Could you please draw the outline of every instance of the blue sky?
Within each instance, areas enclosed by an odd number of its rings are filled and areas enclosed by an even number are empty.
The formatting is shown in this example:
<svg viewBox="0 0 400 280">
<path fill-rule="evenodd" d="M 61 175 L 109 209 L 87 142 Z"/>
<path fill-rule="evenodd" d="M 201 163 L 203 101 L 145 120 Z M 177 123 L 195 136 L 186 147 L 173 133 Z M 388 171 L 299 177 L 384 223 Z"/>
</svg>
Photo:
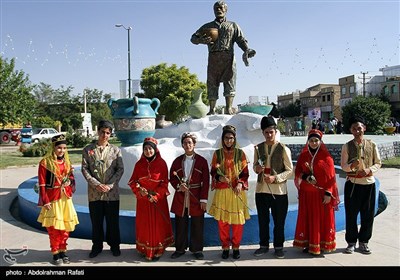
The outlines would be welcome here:
<svg viewBox="0 0 400 280">
<path fill-rule="evenodd" d="M 214 19 L 213 8 L 214 0 L 169 1 L 79 1 L 75 0 L 49 1 L 0 0 L 0 15 L 1 55 L 6 58 L 16 58 L 16 69 L 25 71 L 34 84 L 43 82 L 55 88 L 73 86 L 75 94 L 81 94 L 84 88 L 98 89 L 108 93 L 119 92 L 119 80 L 128 78 L 127 55 L 127 31 L 114 26 L 118 23 L 133 27 L 130 33 L 131 43 L 131 79 L 139 79 L 143 69 L 163 62 L 186 67 L 202 81 L 206 82 L 207 50 L 206 45 L 193 45 L 190 41 L 191 34 L 203 24 Z M 273 1 L 269 0 L 251 1 L 227 1 L 228 7 L 227 19 L 239 23 L 251 47 L 258 52 L 251 60 L 249 67 L 245 67 L 241 59 L 242 52 L 236 45 L 237 77 L 237 93 L 234 104 L 248 102 L 248 96 L 268 96 L 270 102 L 276 101 L 277 95 L 305 89 L 319 83 L 337 83 L 340 77 L 367 72 L 369 76 L 380 74 L 379 67 L 400 65 L 399 44 L 400 6 L 398 1 L 307 1 Z M 219 105 L 223 105 L 221 84 Z"/>
</svg>

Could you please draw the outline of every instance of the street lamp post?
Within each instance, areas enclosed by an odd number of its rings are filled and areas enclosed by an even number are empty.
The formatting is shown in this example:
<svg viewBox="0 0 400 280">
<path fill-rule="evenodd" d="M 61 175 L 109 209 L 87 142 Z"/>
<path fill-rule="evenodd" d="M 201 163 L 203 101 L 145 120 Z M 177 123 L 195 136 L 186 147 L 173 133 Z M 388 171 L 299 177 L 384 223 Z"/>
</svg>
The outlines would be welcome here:
<svg viewBox="0 0 400 280">
<path fill-rule="evenodd" d="M 130 99 L 131 97 L 131 83 L 130 66 L 130 30 L 132 30 L 132 27 L 125 27 L 124 25 L 120 24 L 116 24 L 115 27 L 122 27 L 126 30 L 128 31 L 128 94 Z"/>
</svg>

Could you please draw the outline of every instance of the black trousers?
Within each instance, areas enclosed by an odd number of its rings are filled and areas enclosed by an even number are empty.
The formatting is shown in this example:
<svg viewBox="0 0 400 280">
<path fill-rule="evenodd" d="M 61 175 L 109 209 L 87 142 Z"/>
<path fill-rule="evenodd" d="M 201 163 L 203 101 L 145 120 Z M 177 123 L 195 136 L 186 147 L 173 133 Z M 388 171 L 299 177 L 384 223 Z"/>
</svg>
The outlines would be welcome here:
<svg viewBox="0 0 400 280">
<path fill-rule="evenodd" d="M 356 244 L 357 240 L 363 243 L 368 243 L 372 235 L 375 207 L 375 200 L 376 196 L 375 183 L 367 185 L 354 184 L 349 180 L 345 182 L 344 193 L 344 201 L 346 220 L 346 228 L 345 239 L 348 244 Z M 357 219 L 359 213 L 361 225 L 358 231 Z"/>
<path fill-rule="evenodd" d="M 203 251 L 204 223 L 204 215 L 200 216 L 191 216 L 189 220 L 187 208 L 183 217 L 178 217 L 180 216 L 175 215 L 175 243 L 176 251 L 180 252 L 184 252 L 189 246 L 189 251 L 194 253 Z M 189 239 L 189 222 L 190 224 L 190 242 Z"/>
<path fill-rule="evenodd" d="M 89 202 L 89 208 L 90 216 L 92 224 L 92 241 L 93 245 L 92 249 L 100 250 L 103 248 L 104 236 L 104 229 L 103 225 L 105 219 L 106 225 L 106 230 L 105 239 L 108 245 L 112 248 L 116 247 L 119 248 L 120 243 L 119 214 L 119 210 L 120 200 L 116 201 L 97 201 Z"/>
<path fill-rule="evenodd" d="M 274 223 L 273 234 L 273 244 L 274 248 L 282 248 L 285 240 L 284 226 L 288 210 L 288 195 L 274 195 L 274 198 L 271 194 L 265 193 L 256 193 L 255 198 L 256 206 L 258 215 L 260 246 L 269 247 L 270 233 L 269 227 L 270 221 L 270 209 Z"/>
</svg>

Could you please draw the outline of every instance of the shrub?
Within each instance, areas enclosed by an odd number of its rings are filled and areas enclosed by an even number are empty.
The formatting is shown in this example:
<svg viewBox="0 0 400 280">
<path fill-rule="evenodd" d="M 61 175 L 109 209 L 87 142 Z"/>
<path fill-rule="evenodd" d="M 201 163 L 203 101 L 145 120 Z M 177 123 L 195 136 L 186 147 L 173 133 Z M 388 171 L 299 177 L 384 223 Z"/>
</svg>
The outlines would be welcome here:
<svg viewBox="0 0 400 280">
<path fill-rule="evenodd" d="M 82 148 L 84 147 L 92 141 L 93 140 L 89 137 L 84 136 L 78 133 L 74 133 L 74 134 L 67 133 L 66 138 L 67 136 L 67 143 L 68 145 L 73 147 L 74 148 Z"/>
<path fill-rule="evenodd" d="M 349 132 L 350 125 L 349 122 L 351 117 L 355 115 L 361 116 L 365 119 L 367 130 L 366 134 L 382 134 L 386 121 L 390 116 L 390 104 L 386 102 L 382 101 L 378 98 L 374 97 L 368 97 L 358 96 L 352 100 L 352 101 L 342 108 L 342 115 L 343 123 L 345 131 Z"/>
<path fill-rule="evenodd" d="M 20 150 L 22 153 L 24 157 L 42 157 L 45 155 L 51 144 L 51 139 L 43 139 L 27 148 L 20 148 Z"/>
</svg>

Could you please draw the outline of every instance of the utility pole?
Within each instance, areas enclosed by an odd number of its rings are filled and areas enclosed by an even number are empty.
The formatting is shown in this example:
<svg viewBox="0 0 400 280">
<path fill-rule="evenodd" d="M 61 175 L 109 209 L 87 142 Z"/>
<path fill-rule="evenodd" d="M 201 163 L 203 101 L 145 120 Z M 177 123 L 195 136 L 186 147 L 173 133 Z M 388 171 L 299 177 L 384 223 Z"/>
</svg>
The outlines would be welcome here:
<svg viewBox="0 0 400 280">
<path fill-rule="evenodd" d="M 362 80 L 363 78 L 363 97 L 365 97 L 366 93 L 366 84 L 365 79 L 367 78 L 371 78 L 369 77 L 364 76 L 369 73 L 367 72 L 361 72 L 362 76 L 363 74 Z"/>
<path fill-rule="evenodd" d="M 87 91 L 85 88 L 83 92 L 84 92 L 84 112 L 86 115 L 87 111 Z"/>
</svg>

